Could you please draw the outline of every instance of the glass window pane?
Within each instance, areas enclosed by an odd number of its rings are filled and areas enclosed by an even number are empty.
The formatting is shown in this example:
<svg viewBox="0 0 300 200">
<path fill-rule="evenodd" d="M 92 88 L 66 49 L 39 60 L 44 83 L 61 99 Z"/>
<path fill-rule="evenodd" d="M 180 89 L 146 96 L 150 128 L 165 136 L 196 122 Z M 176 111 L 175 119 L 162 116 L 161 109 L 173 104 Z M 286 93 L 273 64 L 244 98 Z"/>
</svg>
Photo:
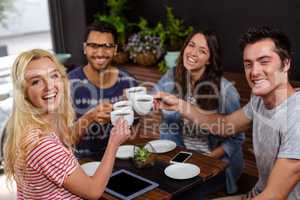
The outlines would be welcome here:
<svg viewBox="0 0 300 200">
<path fill-rule="evenodd" d="M 23 51 L 35 48 L 40 48 L 50 50 L 52 50 L 52 45 L 50 27 L 49 17 L 48 2 L 47 0 L 0 0 L 8 2 L 4 10 L 4 15 L 5 17 L 0 24 L 0 48 L 0 55 L 4 56 L 5 54 L 10 55 L 18 54 Z"/>
</svg>

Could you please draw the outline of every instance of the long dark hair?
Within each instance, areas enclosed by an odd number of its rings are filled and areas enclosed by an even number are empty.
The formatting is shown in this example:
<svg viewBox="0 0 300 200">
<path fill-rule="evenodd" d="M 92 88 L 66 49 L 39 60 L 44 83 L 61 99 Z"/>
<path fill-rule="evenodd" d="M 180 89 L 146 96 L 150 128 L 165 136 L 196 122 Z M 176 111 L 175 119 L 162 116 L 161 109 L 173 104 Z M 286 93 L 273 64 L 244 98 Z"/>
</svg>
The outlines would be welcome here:
<svg viewBox="0 0 300 200">
<path fill-rule="evenodd" d="M 185 97 L 187 93 L 187 85 L 190 80 L 188 80 L 188 72 L 184 66 L 183 59 L 183 54 L 185 49 L 190 41 L 194 35 L 199 34 L 203 34 L 207 42 L 210 54 L 209 60 L 209 64 L 207 65 L 203 75 L 196 83 L 196 86 L 202 83 L 201 90 L 199 89 L 193 94 L 204 98 L 197 98 L 196 101 L 199 106 L 210 110 L 218 108 L 218 98 L 210 98 L 209 94 L 210 95 L 216 95 L 215 87 L 218 91 L 219 94 L 220 88 L 220 84 L 223 73 L 222 65 L 221 60 L 221 49 L 219 43 L 219 39 L 215 32 L 206 30 L 197 30 L 192 33 L 188 36 L 180 53 L 177 63 L 175 71 L 175 82 L 181 86 L 182 88 L 183 97 Z M 204 83 L 210 83 L 207 85 Z"/>
</svg>

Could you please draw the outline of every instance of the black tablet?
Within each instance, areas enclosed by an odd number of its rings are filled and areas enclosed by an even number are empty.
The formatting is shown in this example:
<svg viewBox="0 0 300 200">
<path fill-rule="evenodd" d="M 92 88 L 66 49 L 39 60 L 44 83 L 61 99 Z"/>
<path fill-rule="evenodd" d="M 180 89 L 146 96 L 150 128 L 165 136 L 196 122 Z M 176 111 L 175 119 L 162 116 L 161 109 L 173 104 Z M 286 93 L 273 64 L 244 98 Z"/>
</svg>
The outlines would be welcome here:
<svg viewBox="0 0 300 200">
<path fill-rule="evenodd" d="M 156 183 L 140 176 L 126 170 L 122 169 L 113 173 L 111 177 L 105 190 L 106 192 L 111 194 L 123 200 L 129 200 L 134 198 L 155 188 L 159 186 L 160 185 Z"/>
</svg>

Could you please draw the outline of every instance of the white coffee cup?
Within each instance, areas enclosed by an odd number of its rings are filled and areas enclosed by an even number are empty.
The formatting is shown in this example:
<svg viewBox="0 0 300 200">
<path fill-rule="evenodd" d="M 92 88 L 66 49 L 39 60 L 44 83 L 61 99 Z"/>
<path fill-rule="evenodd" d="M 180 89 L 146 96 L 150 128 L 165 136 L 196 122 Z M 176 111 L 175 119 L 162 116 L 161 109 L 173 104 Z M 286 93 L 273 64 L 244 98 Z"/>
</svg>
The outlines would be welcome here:
<svg viewBox="0 0 300 200">
<path fill-rule="evenodd" d="M 117 118 L 123 117 L 127 122 L 130 127 L 133 123 L 134 119 L 134 113 L 132 109 L 133 108 L 126 107 L 124 108 L 123 108 L 116 110 L 112 111 L 110 114 L 112 124 L 115 125 L 117 120 L 119 119 Z"/>
<path fill-rule="evenodd" d="M 145 87 L 139 86 L 137 87 L 132 87 L 125 90 L 125 94 L 128 100 L 132 101 L 135 96 L 140 95 L 145 95 L 147 90 Z"/>
<path fill-rule="evenodd" d="M 132 104 L 131 101 L 123 100 L 125 101 L 120 101 L 113 104 L 113 110 L 119 110 L 125 108 L 132 108 Z"/>
<path fill-rule="evenodd" d="M 140 115 L 146 115 L 150 113 L 152 111 L 153 107 L 153 96 L 145 94 L 143 95 L 138 95 L 134 96 L 133 101 L 133 107 L 136 112 Z"/>
</svg>

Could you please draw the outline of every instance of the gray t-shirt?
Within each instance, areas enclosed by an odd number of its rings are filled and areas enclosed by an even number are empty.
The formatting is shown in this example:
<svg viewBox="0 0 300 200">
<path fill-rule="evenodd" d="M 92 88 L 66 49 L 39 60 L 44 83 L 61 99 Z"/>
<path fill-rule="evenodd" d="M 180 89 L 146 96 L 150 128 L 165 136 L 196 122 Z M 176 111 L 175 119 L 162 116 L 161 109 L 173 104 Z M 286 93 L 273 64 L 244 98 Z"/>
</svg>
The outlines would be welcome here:
<svg viewBox="0 0 300 200">
<path fill-rule="evenodd" d="M 259 172 L 259 179 L 252 191 L 252 195 L 256 196 L 263 191 L 267 184 L 268 179 L 277 158 L 283 158 L 300 159 L 300 92 L 297 92 L 278 106 L 273 109 L 267 109 L 264 105 L 262 97 L 252 96 L 250 101 L 243 109 L 245 114 L 248 118 L 253 120 L 253 144 L 257 167 Z M 300 183 L 298 183 L 289 195 L 288 200 L 300 200 Z"/>
</svg>

